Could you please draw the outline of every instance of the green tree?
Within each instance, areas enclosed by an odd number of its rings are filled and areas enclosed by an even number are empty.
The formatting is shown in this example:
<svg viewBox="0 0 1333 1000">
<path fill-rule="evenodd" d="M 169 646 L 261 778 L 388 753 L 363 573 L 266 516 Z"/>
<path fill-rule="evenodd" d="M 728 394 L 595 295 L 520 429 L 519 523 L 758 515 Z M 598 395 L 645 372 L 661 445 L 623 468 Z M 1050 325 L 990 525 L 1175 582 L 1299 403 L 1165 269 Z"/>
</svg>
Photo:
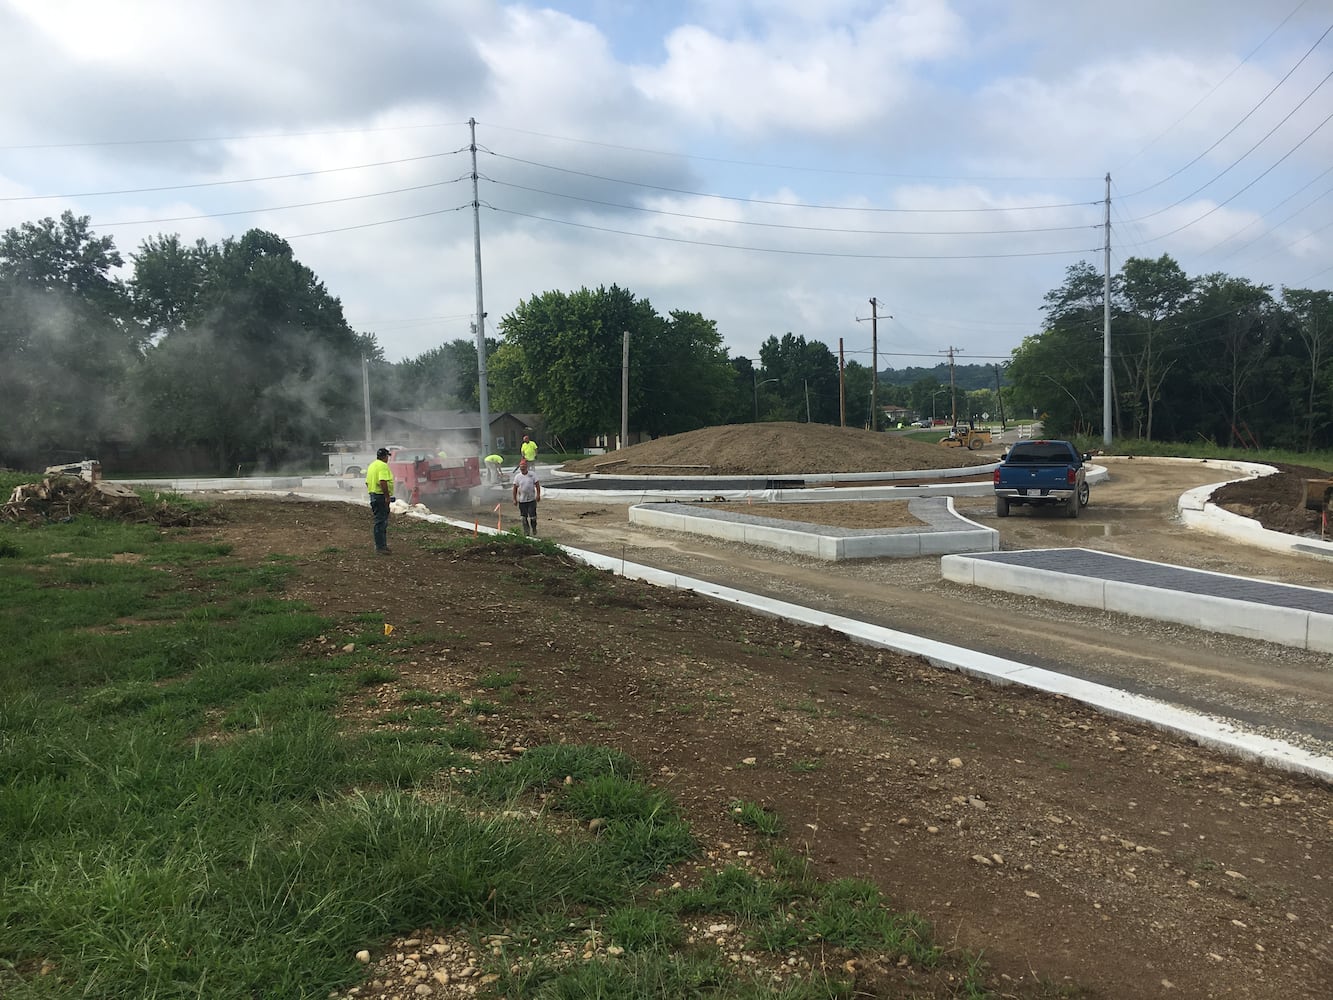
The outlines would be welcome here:
<svg viewBox="0 0 1333 1000">
<path fill-rule="evenodd" d="M 125 287 L 112 274 L 123 262 L 110 237 L 96 237 L 87 218 L 64 212 L 59 221 L 49 218 L 7 230 L 0 238 L 0 397 L 5 400 L 6 418 L 0 431 L 0 448 L 11 461 L 38 462 L 96 454 L 106 442 L 125 438 L 123 382 L 139 360 L 142 343 L 140 329 L 130 321 Z"/>
<path fill-rule="evenodd" d="M 270 233 L 252 229 L 240 238 L 224 240 L 220 247 L 197 246 L 186 254 L 171 240 L 148 241 L 135 258 L 135 300 L 144 304 L 140 319 L 166 329 L 147 355 L 136 394 L 151 442 L 159 447 L 201 447 L 211 450 L 217 470 L 228 473 L 249 462 L 271 466 L 290 461 L 306 461 L 319 451 L 319 443 L 356 424 L 360 408 L 360 355 L 365 342 L 346 324 L 340 304 L 308 268 L 295 259 L 287 242 Z M 183 289 L 189 303 L 175 303 L 164 289 Z"/>
<path fill-rule="evenodd" d="M 1118 347 L 1113 349 L 1125 381 L 1122 397 L 1128 409 L 1135 437 L 1152 440 L 1155 407 L 1160 397 L 1163 383 L 1172 367 L 1182 360 L 1178 342 L 1181 328 L 1175 319 L 1193 291 L 1193 284 L 1176 262 L 1166 254 L 1156 260 L 1130 257 L 1121 269 L 1120 297 L 1124 314 L 1117 337 Z"/>
<path fill-rule="evenodd" d="M 676 433 L 720 421 L 734 408 L 736 378 L 714 323 L 695 313 L 674 311 L 668 319 L 658 315 L 649 303 L 614 285 L 567 293 L 551 291 L 524 301 L 499 324 L 504 336 L 495 381 L 501 399 L 531 399 L 555 437 L 581 440 L 596 435 L 614 436 L 620 429 L 624 335 L 629 332 L 629 429 L 656 435 Z"/>
<path fill-rule="evenodd" d="M 1326 290 L 1317 291 L 1283 288 L 1282 301 L 1291 318 L 1294 342 L 1299 344 L 1299 357 L 1302 362 L 1304 445 L 1306 449 L 1314 448 L 1317 431 L 1326 431 L 1333 417 L 1330 408 L 1333 397 L 1333 293 Z"/>
<path fill-rule="evenodd" d="M 766 420 L 799 421 L 838 423 L 838 361 L 826 344 L 787 332 L 781 339 L 771 336 L 760 346 L 760 357 L 762 365 L 761 382 L 766 378 L 777 378 L 776 388 L 760 392 L 760 417 Z"/>
</svg>

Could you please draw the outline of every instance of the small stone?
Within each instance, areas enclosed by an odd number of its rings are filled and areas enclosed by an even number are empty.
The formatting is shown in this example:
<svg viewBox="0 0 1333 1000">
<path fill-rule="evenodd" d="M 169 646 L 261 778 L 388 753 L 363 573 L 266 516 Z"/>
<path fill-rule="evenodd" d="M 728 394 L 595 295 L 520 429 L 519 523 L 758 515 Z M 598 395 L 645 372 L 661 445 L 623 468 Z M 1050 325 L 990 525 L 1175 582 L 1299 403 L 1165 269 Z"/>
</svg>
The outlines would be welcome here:
<svg viewBox="0 0 1333 1000">
<path fill-rule="evenodd" d="M 753 766 L 757 764 L 757 758 L 753 756 L 742 759 L 742 764 L 746 766 Z"/>
<path fill-rule="evenodd" d="M 1040 894 L 1034 891 L 1030 890 L 1025 890 L 1025 896 L 1035 899 L 1041 899 Z"/>
<path fill-rule="evenodd" d="M 354 643 L 348 643 L 342 647 L 342 652 L 347 653 L 353 653 L 356 647 Z"/>
<path fill-rule="evenodd" d="M 1225 874 L 1229 877 L 1236 879 L 1245 880 L 1246 876 L 1234 870 L 1226 870 Z"/>
<path fill-rule="evenodd" d="M 364 964 L 368 964 L 371 959 L 370 951 L 362 949 L 356 953 L 355 957 L 358 962 Z"/>
<path fill-rule="evenodd" d="M 934 825 L 926 826 L 927 834 L 938 834 L 940 829 L 939 827 Z"/>
<path fill-rule="evenodd" d="M 980 854 L 975 854 L 971 856 L 971 860 L 983 866 L 992 866 L 994 861 L 990 858 Z"/>
<path fill-rule="evenodd" d="M 957 769 L 963 767 L 963 762 L 961 758 L 955 757 L 948 760 L 948 765 L 952 768 Z"/>
</svg>

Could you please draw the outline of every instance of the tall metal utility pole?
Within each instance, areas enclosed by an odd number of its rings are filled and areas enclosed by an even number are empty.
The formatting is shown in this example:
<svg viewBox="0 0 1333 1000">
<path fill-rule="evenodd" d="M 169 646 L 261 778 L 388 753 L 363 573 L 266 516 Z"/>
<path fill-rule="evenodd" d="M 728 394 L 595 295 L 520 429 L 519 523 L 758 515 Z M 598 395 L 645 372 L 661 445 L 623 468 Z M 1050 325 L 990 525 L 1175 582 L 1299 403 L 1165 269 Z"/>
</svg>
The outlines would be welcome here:
<svg viewBox="0 0 1333 1000">
<path fill-rule="evenodd" d="M 846 415 L 845 411 L 846 407 L 845 392 L 845 360 L 843 338 L 839 337 L 839 399 L 840 427 L 846 428 Z"/>
<path fill-rule="evenodd" d="M 475 138 L 476 119 L 469 119 L 471 142 L 472 185 L 473 195 L 476 314 L 475 334 L 478 362 L 480 420 L 479 429 L 480 459 L 491 452 L 494 443 L 490 440 L 488 382 L 483 297 L 481 250 L 479 219 L 479 203 L 477 157 L 477 148 Z"/>
<path fill-rule="evenodd" d="M 623 333 L 622 358 L 622 403 L 620 448 L 628 447 L 628 405 L 630 332 L 626 329 Z"/>
<path fill-rule="evenodd" d="M 1111 177 L 1108 171 L 1106 178 L 1104 267 L 1104 338 L 1103 379 L 1103 445 L 1109 447 L 1112 442 L 1112 412 L 1111 323 L 1110 230 L 1110 210 L 1111 206 L 1110 193 Z"/>
<path fill-rule="evenodd" d="M 875 297 L 870 297 L 869 302 L 872 308 L 872 380 L 871 403 L 871 416 L 870 427 L 871 431 L 877 431 L 878 418 L 877 393 L 878 374 L 877 355 L 877 302 Z"/>
<path fill-rule="evenodd" d="M 375 447 L 372 442 L 372 426 L 370 404 L 370 397 L 368 373 L 368 358 L 362 357 L 363 394 L 364 436 L 366 450 L 371 450 Z"/>
</svg>

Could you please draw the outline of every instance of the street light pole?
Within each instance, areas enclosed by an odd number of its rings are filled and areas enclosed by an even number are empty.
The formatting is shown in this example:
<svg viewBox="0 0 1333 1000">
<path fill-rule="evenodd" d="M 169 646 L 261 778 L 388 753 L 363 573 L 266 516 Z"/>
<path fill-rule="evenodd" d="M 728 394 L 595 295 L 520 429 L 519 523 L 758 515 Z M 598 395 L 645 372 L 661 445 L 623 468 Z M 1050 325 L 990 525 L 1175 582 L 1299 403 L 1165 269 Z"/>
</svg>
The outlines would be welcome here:
<svg viewBox="0 0 1333 1000">
<path fill-rule="evenodd" d="M 752 369 L 752 374 L 754 378 L 754 422 L 758 423 L 759 419 L 758 400 L 757 391 L 760 386 L 766 384 L 779 381 L 777 378 L 770 378 L 760 381 L 757 378 L 757 371 Z"/>
</svg>

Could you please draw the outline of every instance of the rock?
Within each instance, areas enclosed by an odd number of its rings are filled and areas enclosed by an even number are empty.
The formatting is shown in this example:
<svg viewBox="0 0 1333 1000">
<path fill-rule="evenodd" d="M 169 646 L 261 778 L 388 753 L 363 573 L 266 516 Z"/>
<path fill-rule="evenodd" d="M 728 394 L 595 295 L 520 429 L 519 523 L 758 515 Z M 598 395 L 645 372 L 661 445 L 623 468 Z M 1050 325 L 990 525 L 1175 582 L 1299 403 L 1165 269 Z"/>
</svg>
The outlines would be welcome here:
<svg viewBox="0 0 1333 1000">
<path fill-rule="evenodd" d="M 342 653 L 354 653 L 356 648 L 354 643 L 346 643 L 342 648 Z"/>
<path fill-rule="evenodd" d="M 955 757 L 949 760 L 948 763 L 951 768 L 957 769 L 963 767 L 963 762 L 961 758 Z"/>
<path fill-rule="evenodd" d="M 356 953 L 355 957 L 358 962 L 364 964 L 369 964 L 371 957 L 370 951 L 362 949 Z"/>
</svg>

